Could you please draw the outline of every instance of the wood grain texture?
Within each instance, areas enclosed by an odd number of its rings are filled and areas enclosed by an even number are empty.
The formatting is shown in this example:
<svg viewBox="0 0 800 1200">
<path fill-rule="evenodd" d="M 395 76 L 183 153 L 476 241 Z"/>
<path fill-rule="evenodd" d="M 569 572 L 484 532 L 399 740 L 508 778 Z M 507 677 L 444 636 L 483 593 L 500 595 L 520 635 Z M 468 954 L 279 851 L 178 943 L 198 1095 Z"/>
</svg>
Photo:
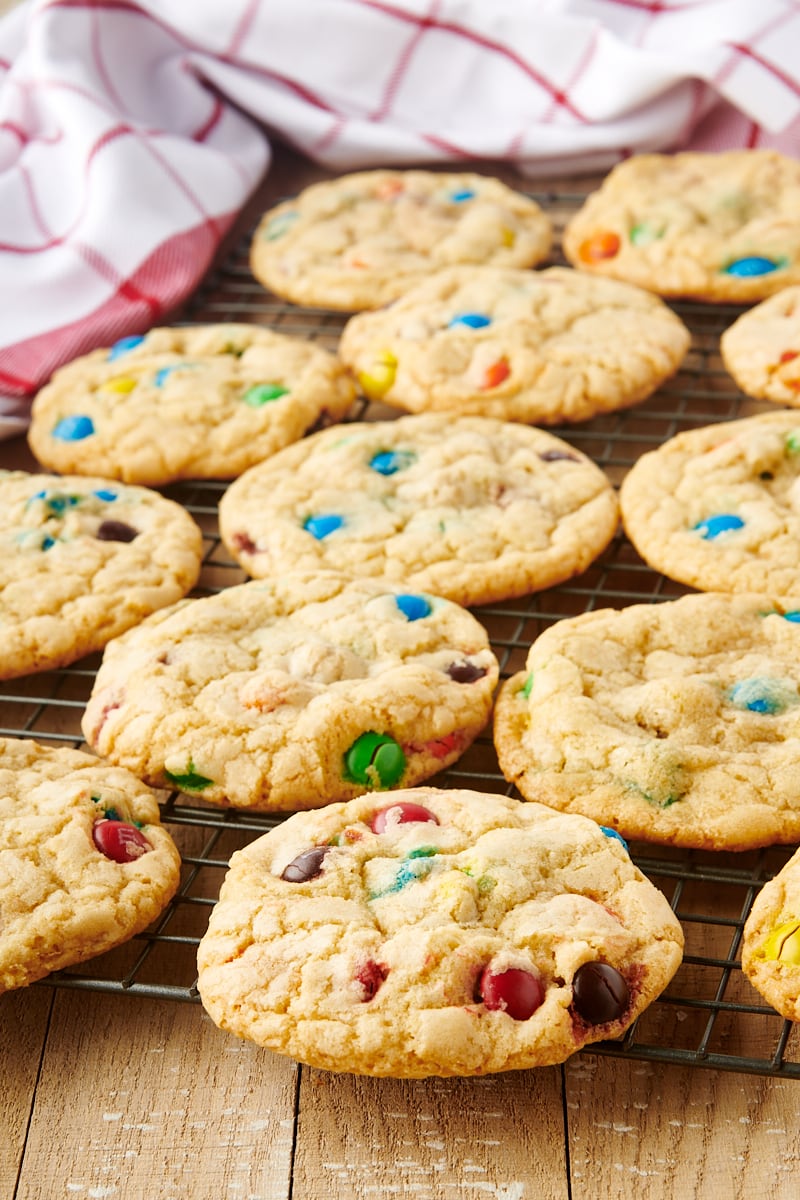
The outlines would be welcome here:
<svg viewBox="0 0 800 1200">
<path fill-rule="evenodd" d="M 56 998 L 16 1200 L 108 1200 L 282 1200 L 289 1197 L 294 1124 L 296 1065 L 259 1048 L 220 1033 L 198 1006 L 62 990 Z"/>
<path fill-rule="evenodd" d="M 47 1033 L 48 1018 L 53 1001 L 53 993 L 48 988 L 29 988 L 22 990 L 9 992 L 0 997 L 0 1198 L 13 1196 L 24 1150 L 30 1116 L 32 1112 L 39 1068 Z"/>
<path fill-rule="evenodd" d="M 772 1080 L 766 1077 L 599 1057 L 585 1054 L 571 1061 L 565 1068 L 572 1200 L 626 1200 L 641 1197 L 651 1200 L 749 1200 L 797 1200 L 800 1190 L 800 1088 L 795 1081 Z"/>
<path fill-rule="evenodd" d="M 337 1075 L 303 1068 L 292 1196 L 312 1200 L 368 1200 L 410 1195 L 416 1200 L 494 1197 L 498 1200 L 568 1200 L 560 1067 L 509 1073 L 475 1079 L 434 1079 L 406 1081 Z"/>
</svg>

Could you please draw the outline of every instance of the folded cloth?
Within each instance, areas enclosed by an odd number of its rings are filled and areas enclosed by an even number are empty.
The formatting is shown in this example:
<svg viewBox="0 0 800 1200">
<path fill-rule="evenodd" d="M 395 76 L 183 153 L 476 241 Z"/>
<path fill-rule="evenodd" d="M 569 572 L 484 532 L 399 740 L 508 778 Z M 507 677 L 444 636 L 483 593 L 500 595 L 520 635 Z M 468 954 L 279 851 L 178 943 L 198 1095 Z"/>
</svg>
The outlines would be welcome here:
<svg viewBox="0 0 800 1200">
<path fill-rule="evenodd" d="M 7 431 L 24 425 L 29 397 L 65 360 L 169 318 L 202 278 L 217 247 L 270 162 L 269 133 L 278 135 L 324 166 L 343 171 L 371 165 L 506 160 L 531 177 L 602 171 L 633 151 L 771 146 L 800 156 L 800 10 L 794 0 L 351 0 L 225 0 L 28 0 L 0 21 L 0 393 Z"/>
</svg>

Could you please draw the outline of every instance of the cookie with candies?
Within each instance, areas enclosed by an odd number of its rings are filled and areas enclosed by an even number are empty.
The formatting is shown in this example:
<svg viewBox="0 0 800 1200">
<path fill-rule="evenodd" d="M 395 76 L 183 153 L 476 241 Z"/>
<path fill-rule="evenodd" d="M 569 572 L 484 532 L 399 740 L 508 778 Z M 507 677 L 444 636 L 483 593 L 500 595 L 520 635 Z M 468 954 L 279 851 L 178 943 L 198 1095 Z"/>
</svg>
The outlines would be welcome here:
<svg viewBox="0 0 800 1200">
<path fill-rule="evenodd" d="M 98 761 L 95 757 L 66 747 L 52 748 L 27 740 L 0 739 L 0 992 L 23 987 L 55 971 L 90 959 L 128 940 L 156 919 L 176 891 L 180 876 L 180 855 L 167 830 L 160 823 L 156 796 L 129 772 Z"/>
<path fill-rule="evenodd" d="M 455 264 L 492 264 L 511 267 L 530 267 L 546 257 L 553 237 L 550 219 L 533 199 L 492 177 L 476 173 L 381 169 L 359 172 L 312 184 L 298 195 L 271 208 L 260 221 L 251 246 L 251 267 L 256 278 L 274 293 L 295 303 L 351 311 L 379 308 L 434 271 Z"/>
<path fill-rule="evenodd" d="M 247 472 L 228 489 L 219 505 L 220 533 L 227 547 L 248 573 L 261 579 L 295 568 L 344 570 L 360 577 L 383 577 L 409 588 L 434 592 L 462 604 L 473 605 L 526 594 L 572 577 L 585 569 L 610 542 L 618 525 L 617 496 L 604 472 L 584 454 L 544 430 L 486 418 L 430 414 L 385 421 L 354 423 L 316 433 Z"/>
<path fill-rule="evenodd" d="M 483 626 L 467 611 L 444 599 L 380 579 L 354 580 L 343 572 L 283 572 L 186 603 L 145 622 L 108 646 L 82 721 L 87 742 L 98 752 L 157 787 L 175 787 L 214 803 L 252 809 L 281 810 L 314 808 L 368 791 L 421 782 L 459 758 L 488 721 L 499 668 Z"/>
<path fill-rule="evenodd" d="M 370 795 L 291 818 L 234 855 L 198 952 L 199 994 L 210 1017 L 225 1030 L 316 1067 L 379 1077 L 472 1076 L 561 1062 L 587 1044 L 620 1035 L 668 983 L 682 959 L 683 931 L 664 895 L 633 865 L 623 844 L 592 821 L 499 795 L 424 787 Z"/>
<path fill-rule="evenodd" d="M 800 414 L 791 410 L 780 410 L 684 431 L 639 458 L 624 478 L 619 494 L 624 529 L 640 555 L 655 569 L 680 582 L 705 591 L 760 592 L 775 596 L 800 596 L 800 507 Z"/>
<path fill-rule="evenodd" d="M 96 475 L 155 486 L 186 478 L 229 479 L 299 438 L 318 423 L 343 417 L 354 399 L 354 387 L 336 357 L 318 345 L 253 325 L 225 324 L 154 328 L 144 335 L 125 337 L 108 349 L 98 349 L 62 367 L 33 400 L 29 444 L 39 462 L 54 471 Z"/>
<path fill-rule="evenodd" d="M 503 683 L 494 708 L 494 738 L 501 770 L 527 799 L 592 817 L 628 838 L 701 849 L 738 850 L 800 840 L 800 811 L 797 804 L 796 746 L 800 735 L 800 616 L 797 604 L 763 596 L 702 593 L 667 602 L 598 610 L 555 622 L 532 643 L 525 668 Z"/>
<path fill-rule="evenodd" d="M 754 901 L 744 927 L 741 959 L 743 971 L 755 988 L 778 1013 L 792 1021 L 800 1021 L 800 851 L 796 851 L 782 869 L 762 887 Z"/>
<path fill-rule="evenodd" d="M 677 371 L 691 343 L 688 328 L 660 299 L 636 287 L 557 266 L 536 272 L 488 266 L 447 268 L 422 281 L 382 311 L 356 314 L 346 323 L 338 351 L 367 397 L 412 412 L 447 412 L 546 425 L 578 421 L 631 406 L 645 399 Z"/>
<path fill-rule="evenodd" d="M 725 367 L 742 390 L 749 396 L 796 408 L 800 406 L 800 284 L 784 289 L 743 313 L 724 331 L 720 339 L 720 351 Z"/>
<path fill-rule="evenodd" d="M 106 642 L 157 609 L 180 600 L 192 587 L 199 576 L 203 545 L 200 529 L 185 508 L 150 489 L 116 483 L 100 477 L 33 474 L 21 471 L 0 471 L 0 678 L 9 678 L 66 665 L 105 646 Z"/>
<path fill-rule="evenodd" d="M 567 224 L 562 241 L 566 258 L 580 270 L 633 283 L 666 297 L 687 297 L 710 302 L 754 303 L 800 280 L 800 162 L 771 149 L 750 149 L 714 153 L 638 154 L 617 165 Z"/>
</svg>

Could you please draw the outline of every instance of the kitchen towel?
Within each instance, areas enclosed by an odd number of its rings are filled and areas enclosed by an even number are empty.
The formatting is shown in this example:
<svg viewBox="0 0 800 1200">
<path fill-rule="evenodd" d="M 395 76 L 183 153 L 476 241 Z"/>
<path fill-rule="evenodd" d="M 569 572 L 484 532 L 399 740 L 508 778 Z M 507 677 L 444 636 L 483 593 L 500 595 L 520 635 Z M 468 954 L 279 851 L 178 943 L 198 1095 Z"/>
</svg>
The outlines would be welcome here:
<svg viewBox="0 0 800 1200">
<path fill-rule="evenodd" d="M 57 366 L 79 354 L 166 321 L 202 278 L 222 237 L 270 164 L 270 136 L 276 134 L 325 167 L 340 171 L 377 165 L 509 160 L 530 178 L 603 171 L 620 158 L 639 151 L 769 146 L 800 156 L 800 6 L 796 0 L 224 0 L 27 0 L 0 21 L 0 425 L 7 434 L 24 426 L 31 396 Z"/>
</svg>

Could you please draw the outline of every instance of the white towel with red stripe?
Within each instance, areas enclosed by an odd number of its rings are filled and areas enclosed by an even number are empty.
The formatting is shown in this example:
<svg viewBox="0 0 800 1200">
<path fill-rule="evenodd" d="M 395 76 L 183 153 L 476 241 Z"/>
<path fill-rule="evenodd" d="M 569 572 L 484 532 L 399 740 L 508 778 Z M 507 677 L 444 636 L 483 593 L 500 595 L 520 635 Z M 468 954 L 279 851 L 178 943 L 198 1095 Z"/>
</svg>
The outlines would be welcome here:
<svg viewBox="0 0 800 1200">
<path fill-rule="evenodd" d="M 0 21 L 0 429 L 24 427 L 30 397 L 57 366 L 78 354 L 165 321 L 200 281 L 222 237 L 269 165 L 271 131 L 335 171 L 385 164 L 459 163 L 484 159 L 510 160 L 529 176 L 597 172 L 635 151 L 771 146 L 800 157 L 800 5 L 794 0 L 227 0 L 27 0 Z"/>
</svg>

